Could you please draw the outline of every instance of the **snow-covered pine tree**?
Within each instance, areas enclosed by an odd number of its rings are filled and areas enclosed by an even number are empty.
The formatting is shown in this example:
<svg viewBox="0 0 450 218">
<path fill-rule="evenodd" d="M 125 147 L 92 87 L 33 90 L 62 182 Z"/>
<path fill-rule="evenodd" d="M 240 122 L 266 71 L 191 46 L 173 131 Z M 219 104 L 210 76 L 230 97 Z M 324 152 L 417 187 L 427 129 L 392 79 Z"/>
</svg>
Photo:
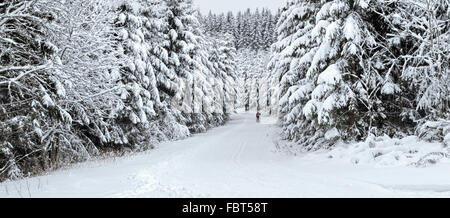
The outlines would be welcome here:
<svg viewBox="0 0 450 218">
<path fill-rule="evenodd" d="M 206 33 L 207 32 L 212 32 L 213 30 L 213 22 L 212 22 L 214 18 L 214 13 L 213 15 L 212 11 L 209 11 L 208 15 L 207 16 L 202 18 L 203 23 L 204 23 L 203 27 Z"/>
<path fill-rule="evenodd" d="M 192 79 L 190 82 L 189 86 L 191 113 L 184 115 L 189 119 L 188 126 L 191 132 L 194 133 L 204 132 L 211 127 L 207 117 L 210 114 L 203 112 L 203 105 L 205 100 L 208 101 L 209 97 L 207 97 L 209 84 L 207 78 L 214 76 L 211 72 L 208 56 L 208 49 L 211 45 L 209 43 L 207 38 L 204 34 L 198 21 L 197 21 L 190 24 L 190 28 L 195 37 L 195 43 L 193 48 L 190 53 L 193 59 L 193 64 L 195 64 L 192 69 Z M 193 15 L 196 19 L 200 19 L 200 14 L 196 11 L 191 9 L 189 13 Z"/>
<path fill-rule="evenodd" d="M 235 28 L 234 32 L 234 36 L 236 45 L 236 49 L 238 50 L 244 46 L 242 46 L 243 28 L 244 23 L 243 18 L 243 14 L 242 12 L 238 12 L 236 16 L 236 25 L 233 27 Z"/>
<path fill-rule="evenodd" d="M 163 32 L 167 27 L 167 21 L 164 12 L 164 0 L 152 0 L 146 2 L 143 7 L 142 12 L 145 18 L 143 23 L 144 29 L 143 33 L 149 56 L 148 59 L 149 68 L 151 79 L 150 91 L 153 92 L 152 96 L 159 96 L 155 101 L 157 109 L 167 112 L 168 108 L 168 102 L 177 90 L 175 82 L 177 75 L 167 67 L 169 59 L 165 45 L 169 43 L 169 38 Z"/>
<path fill-rule="evenodd" d="M 209 103 L 206 107 L 210 109 L 211 114 L 207 114 L 209 125 L 217 126 L 223 123 L 227 120 L 229 114 L 234 111 L 235 90 L 236 92 L 234 81 L 235 81 L 234 70 L 236 68 L 234 60 L 234 47 L 231 40 L 227 41 L 222 39 L 217 35 L 209 35 L 208 38 L 209 43 L 208 60 L 210 64 L 209 67 L 211 74 L 212 74 L 208 80 L 208 87 L 213 95 L 213 97 L 208 99 Z M 230 34 L 227 38 L 233 38 Z"/>
<path fill-rule="evenodd" d="M 177 77 L 176 81 L 178 88 L 172 101 L 176 109 L 180 112 L 190 113 L 191 107 L 190 103 L 192 103 L 186 99 L 189 93 L 189 81 L 192 81 L 192 71 L 195 64 L 191 53 L 197 43 L 195 36 L 192 32 L 192 24 L 198 21 L 193 14 L 189 14 L 192 10 L 192 2 L 187 0 L 170 0 L 165 2 L 166 6 L 166 11 L 165 15 L 167 18 L 167 29 L 163 31 L 168 37 L 168 42 L 166 45 L 169 60 L 168 65 L 169 70 L 173 72 Z"/>
<path fill-rule="evenodd" d="M 121 70 L 120 79 L 120 83 L 123 87 L 116 92 L 121 96 L 124 103 L 117 108 L 120 113 L 117 119 L 124 129 L 127 134 L 127 139 L 125 143 L 132 146 L 141 145 L 150 145 L 148 135 L 150 126 L 148 122 L 156 117 L 155 105 L 159 103 L 160 97 L 156 85 L 156 73 L 151 63 L 159 64 L 159 70 L 164 69 L 163 62 L 158 59 L 155 60 L 154 56 L 150 57 L 151 49 L 158 49 L 151 46 L 145 38 L 152 34 L 147 31 L 153 31 L 148 17 L 144 15 L 144 11 L 149 10 L 150 4 L 142 2 L 123 2 L 118 8 L 118 14 L 116 23 L 120 29 L 121 45 L 124 53 L 128 58 L 127 62 Z M 164 56 L 164 50 L 160 53 Z M 150 28 L 145 26 L 150 24 Z"/>
<path fill-rule="evenodd" d="M 272 46 L 272 53 L 271 60 L 269 63 L 268 68 L 272 71 L 273 77 L 277 78 L 281 81 L 284 76 L 289 70 L 291 61 L 293 57 L 293 51 L 288 49 L 292 43 L 294 35 L 297 31 L 300 25 L 297 23 L 301 22 L 302 16 L 296 15 L 302 11 L 300 9 L 301 5 L 297 5 L 294 1 L 288 1 L 285 6 L 281 9 L 282 12 L 278 21 L 277 26 L 277 40 Z M 281 84 L 281 93 L 284 95 L 287 91 L 293 84 L 285 82 L 285 84 Z M 285 102 L 279 102 L 282 106 L 280 115 L 284 116 L 288 111 L 290 109 L 283 109 L 283 107 L 286 107 Z"/>
<path fill-rule="evenodd" d="M 269 50 L 271 46 L 274 42 L 273 40 L 273 36 L 275 32 L 275 28 L 273 24 L 273 16 L 271 12 L 271 11 L 266 9 L 266 10 L 263 11 L 263 18 L 264 22 L 262 26 L 262 34 L 260 44 L 261 44 L 260 47 L 265 50 Z"/>
<path fill-rule="evenodd" d="M 242 47 L 249 48 L 252 42 L 252 33 L 255 23 L 253 18 L 252 20 L 252 13 L 250 9 L 247 9 L 243 14 L 243 24 L 241 28 L 242 28 L 241 45 Z"/>
<path fill-rule="evenodd" d="M 313 87 L 310 99 L 303 108 L 303 113 L 306 118 L 311 120 L 316 129 L 323 133 L 326 140 L 335 137 L 340 137 L 345 140 L 365 137 L 374 126 L 374 121 L 383 117 L 382 111 L 377 111 L 377 93 L 384 80 L 372 66 L 370 53 L 376 46 L 375 37 L 371 29 L 371 24 L 363 19 L 363 15 L 368 13 L 366 1 L 338 1 L 330 1 L 320 5 L 320 9 L 317 13 L 315 19 L 315 26 L 311 32 L 311 38 L 318 44 L 311 49 L 315 52 L 311 55 L 310 64 L 307 73 L 308 83 Z"/>
<path fill-rule="evenodd" d="M 249 26 L 250 30 L 249 31 L 249 46 L 254 50 L 259 50 L 261 47 L 261 41 L 263 28 L 262 30 L 263 22 L 262 18 L 261 20 L 261 15 L 258 8 L 255 12 L 254 14 L 250 15 Z"/>
<path fill-rule="evenodd" d="M 220 46 L 218 49 L 220 56 L 220 70 L 221 74 L 220 74 L 219 78 L 221 78 L 224 85 L 223 90 L 224 95 L 223 102 L 223 113 L 226 119 L 230 113 L 234 112 L 237 107 L 238 100 L 237 95 L 238 89 L 237 91 L 236 85 L 237 75 L 236 77 L 237 65 L 235 60 L 236 52 L 234 45 L 233 36 L 230 34 L 226 34 L 223 39 L 217 44 Z"/>
<path fill-rule="evenodd" d="M 202 47 L 204 43 L 202 33 L 197 18 L 196 13 L 192 7 L 192 1 L 176 0 L 171 0 L 166 2 L 167 29 L 164 31 L 167 35 L 169 40 L 165 47 L 169 54 L 169 60 L 168 67 L 177 77 L 176 81 L 178 89 L 172 99 L 172 111 L 179 122 L 186 125 L 191 128 L 191 132 L 197 132 L 206 130 L 203 126 L 204 119 L 199 111 L 201 105 L 198 100 L 202 99 L 203 94 L 195 85 L 201 83 L 202 76 L 206 70 L 203 62 L 206 56 Z"/>
<path fill-rule="evenodd" d="M 155 134 L 160 141 L 170 140 L 184 138 L 190 134 L 187 127 L 185 125 L 186 120 L 181 115 L 178 109 L 173 107 L 173 102 L 175 98 L 180 91 L 179 86 L 180 79 L 173 67 L 170 67 L 170 61 L 168 46 L 171 42 L 171 37 L 167 33 L 170 25 L 169 21 L 167 4 L 164 0 L 153 0 L 147 2 L 146 10 L 144 10 L 144 14 L 147 18 L 146 26 L 147 32 L 146 37 L 146 41 L 150 48 L 149 61 L 152 67 L 156 77 L 156 85 L 159 98 L 157 108 L 157 121 L 149 123 L 154 131 L 150 134 Z M 185 102 L 189 101 L 189 98 L 184 98 Z"/>
<path fill-rule="evenodd" d="M 230 35 L 233 36 L 234 36 L 234 29 L 236 26 L 236 22 L 234 14 L 232 12 L 228 12 L 226 16 L 225 33 Z"/>
<path fill-rule="evenodd" d="M 283 119 L 286 137 L 297 141 L 308 149 L 313 149 L 326 146 L 337 138 L 345 139 L 360 139 L 383 128 L 382 120 L 386 119 L 385 109 L 380 98 L 398 93 L 398 87 L 389 82 L 391 78 L 376 66 L 384 51 L 377 41 L 377 36 L 372 24 L 372 20 L 367 17 L 373 13 L 367 1 L 343 1 L 337 0 L 324 2 L 308 1 L 292 2 L 281 15 L 278 25 L 279 40 L 274 46 L 276 52 L 271 65 L 278 73 L 281 78 L 281 114 Z M 388 86 L 392 88 L 392 92 L 381 92 Z"/>
<path fill-rule="evenodd" d="M 223 33 L 224 33 L 228 30 L 226 30 L 227 26 L 226 28 L 227 21 L 224 13 L 220 13 L 217 17 L 217 20 L 216 20 L 218 27 L 218 32 Z"/>
</svg>

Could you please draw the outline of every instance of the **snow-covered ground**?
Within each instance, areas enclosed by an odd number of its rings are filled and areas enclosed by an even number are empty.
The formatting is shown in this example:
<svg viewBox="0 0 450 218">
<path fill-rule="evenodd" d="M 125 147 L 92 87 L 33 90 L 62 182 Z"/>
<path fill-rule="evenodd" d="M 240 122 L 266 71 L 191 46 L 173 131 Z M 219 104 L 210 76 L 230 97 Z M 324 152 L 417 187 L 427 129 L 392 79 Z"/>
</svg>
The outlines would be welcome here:
<svg viewBox="0 0 450 218">
<path fill-rule="evenodd" d="M 42 176 L 0 184 L 0 197 L 450 197 L 450 164 L 445 162 L 424 168 L 419 168 L 402 164 L 392 165 L 382 165 L 363 162 L 357 165 L 353 164 L 348 158 L 328 158 L 332 153 L 318 153 L 296 156 L 276 151 L 275 144 L 279 130 L 274 124 L 276 120 L 264 117 L 261 123 L 255 123 L 254 113 L 241 113 L 233 116 L 232 120 L 225 126 L 214 129 L 204 134 L 200 134 L 185 140 L 161 144 L 158 149 L 127 157 L 87 162 Z"/>
</svg>

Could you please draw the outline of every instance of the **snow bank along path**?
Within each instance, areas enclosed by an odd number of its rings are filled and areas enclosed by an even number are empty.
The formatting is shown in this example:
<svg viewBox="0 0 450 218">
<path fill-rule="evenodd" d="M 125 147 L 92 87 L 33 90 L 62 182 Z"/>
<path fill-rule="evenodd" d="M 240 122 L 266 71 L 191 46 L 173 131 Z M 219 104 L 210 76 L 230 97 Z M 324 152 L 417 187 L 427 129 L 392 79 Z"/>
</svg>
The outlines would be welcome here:
<svg viewBox="0 0 450 218">
<path fill-rule="evenodd" d="M 0 197 L 446 197 L 450 196 L 450 165 L 442 164 L 427 168 L 418 168 L 402 166 L 390 167 L 382 167 L 354 165 L 347 161 L 336 159 L 327 159 L 319 155 L 292 156 L 276 151 L 275 144 L 276 135 L 279 130 L 269 118 L 262 118 L 262 123 L 256 123 L 254 113 L 242 113 L 233 116 L 231 121 L 226 125 L 181 141 L 163 143 L 155 150 L 127 157 L 82 163 L 68 169 L 59 170 L 46 175 L 13 182 L 0 183 Z"/>
</svg>

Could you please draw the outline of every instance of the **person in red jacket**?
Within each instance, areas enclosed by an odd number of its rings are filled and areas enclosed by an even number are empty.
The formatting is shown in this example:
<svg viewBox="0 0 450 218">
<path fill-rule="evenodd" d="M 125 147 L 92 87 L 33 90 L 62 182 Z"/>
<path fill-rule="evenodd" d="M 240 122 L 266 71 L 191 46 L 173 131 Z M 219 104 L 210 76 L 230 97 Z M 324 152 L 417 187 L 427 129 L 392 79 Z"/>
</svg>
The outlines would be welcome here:
<svg viewBox="0 0 450 218">
<path fill-rule="evenodd" d="M 256 115 L 257 121 L 258 123 L 260 120 L 261 113 L 259 112 L 258 111 Z"/>
</svg>

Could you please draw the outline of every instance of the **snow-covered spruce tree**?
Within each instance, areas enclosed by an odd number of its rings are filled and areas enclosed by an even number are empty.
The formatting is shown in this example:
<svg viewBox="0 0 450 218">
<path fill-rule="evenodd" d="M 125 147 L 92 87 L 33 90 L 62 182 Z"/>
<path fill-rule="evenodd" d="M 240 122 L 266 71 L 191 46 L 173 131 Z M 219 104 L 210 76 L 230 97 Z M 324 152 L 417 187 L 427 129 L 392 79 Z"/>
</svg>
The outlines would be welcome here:
<svg viewBox="0 0 450 218">
<path fill-rule="evenodd" d="M 448 1 L 435 0 L 414 0 L 410 1 L 400 0 L 384 6 L 380 13 L 389 23 L 390 32 L 387 36 L 388 45 L 394 56 L 393 60 L 398 67 L 393 69 L 394 73 L 404 81 L 401 86 L 403 93 L 408 93 L 402 113 L 403 119 L 412 121 L 418 124 L 418 133 L 422 138 L 429 139 L 438 139 L 442 141 L 446 134 L 444 129 L 446 121 L 450 119 L 450 79 L 449 75 L 450 71 L 450 24 L 449 20 L 450 14 L 450 7 Z"/>
<path fill-rule="evenodd" d="M 373 121 L 379 116 L 373 104 L 377 102 L 376 95 L 371 93 L 376 93 L 382 79 L 372 67 L 369 52 L 376 46 L 375 38 L 370 29 L 370 23 L 364 21 L 362 15 L 366 13 L 367 3 L 363 1 L 331 1 L 322 5 L 315 18 L 315 26 L 311 32 L 311 37 L 318 44 L 312 49 L 314 53 L 311 57 L 306 77 L 308 78 L 307 84 L 313 88 L 310 99 L 303 108 L 303 115 L 312 122 L 318 132 L 323 134 L 326 140 L 332 137 L 340 137 L 345 140 L 364 137 L 373 126 Z"/>
<path fill-rule="evenodd" d="M 236 20 L 234 28 L 233 35 L 235 39 L 235 40 L 236 49 L 238 50 L 243 47 L 242 46 L 241 44 L 242 44 L 240 39 L 242 38 L 242 26 L 244 25 L 243 18 L 243 14 L 242 12 L 238 12 L 236 15 Z"/>
<path fill-rule="evenodd" d="M 209 11 L 208 15 L 202 17 L 201 22 L 204 23 L 203 28 L 205 32 L 212 32 L 214 27 L 212 20 L 214 19 L 214 14 L 213 16 L 212 11 Z"/>
<path fill-rule="evenodd" d="M 252 13 L 250 9 L 247 9 L 243 14 L 243 20 L 242 18 L 243 24 L 241 27 L 241 33 L 240 46 L 245 48 L 249 48 L 252 43 L 253 37 L 252 38 L 252 33 L 254 28 L 254 24 L 256 24 L 254 20 L 253 18 L 252 20 Z"/>
<path fill-rule="evenodd" d="M 234 37 L 235 30 L 236 24 L 237 26 L 235 15 L 234 16 L 233 12 L 228 12 L 226 16 L 226 24 L 224 25 L 225 31 L 225 33 Z"/>
<path fill-rule="evenodd" d="M 196 15 L 196 13 L 192 6 L 192 1 L 186 0 L 170 0 L 165 2 L 166 6 L 167 27 L 164 31 L 168 38 L 165 49 L 168 51 L 169 57 L 168 67 L 176 76 L 177 89 L 171 99 L 171 110 L 178 122 L 189 127 L 192 126 L 191 131 L 193 132 L 204 131 L 203 125 L 204 119 L 201 113 L 194 113 L 199 111 L 199 105 L 197 100 L 202 99 L 202 92 L 197 92 L 196 84 L 201 83 L 202 76 L 206 70 L 203 61 L 206 57 L 203 46 L 204 42 L 202 34 Z"/>
<path fill-rule="evenodd" d="M 291 11 L 302 11 L 301 15 L 293 15 L 300 21 L 294 34 L 299 34 L 285 44 L 278 45 L 279 53 L 286 52 L 283 58 L 276 60 L 276 63 L 286 63 L 280 73 L 282 80 L 281 114 L 283 114 L 286 137 L 296 141 L 307 149 L 313 149 L 329 145 L 338 138 L 345 140 L 362 139 L 370 133 L 378 133 L 384 130 L 383 120 L 387 118 L 387 111 L 381 100 L 397 93 L 399 89 L 392 81 L 390 75 L 381 69 L 380 64 L 386 51 L 377 40 L 377 35 L 369 17 L 373 12 L 367 1 L 342 1 L 338 0 L 321 2 L 311 1 L 300 2 L 290 7 L 298 7 Z M 290 16 L 281 14 L 281 18 Z M 283 24 L 282 18 L 278 24 Z"/>
<path fill-rule="evenodd" d="M 248 45 L 254 50 L 259 50 L 261 47 L 262 34 L 263 28 L 262 30 L 263 24 L 263 23 L 261 15 L 258 9 L 256 9 L 255 14 L 250 16 L 249 27 L 250 25 L 249 36 L 251 37 L 249 41 L 250 44 Z"/>
<path fill-rule="evenodd" d="M 205 81 L 207 85 L 205 88 L 208 94 L 204 100 L 202 105 L 205 115 L 206 120 L 208 124 L 208 127 L 218 125 L 223 122 L 223 117 L 221 112 L 222 108 L 221 93 L 222 93 L 220 88 L 223 84 L 220 78 L 220 53 L 218 49 L 218 44 L 219 42 L 216 36 L 208 35 L 208 57 L 208 63 L 209 74 Z"/>
<path fill-rule="evenodd" d="M 153 143 L 163 141 L 183 138 L 189 135 L 188 129 L 184 125 L 180 123 L 178 113 L 174 113 L 172 106 L 172 100 L 179 90 L 177 82 L 178 77 L 174 69 L 169 67 L 169 55 L 168 46 L 170 43 L 170 37 L 168 34 L 168 22 L 166 2 L 162 0 L 140 1 L 135 1 L 127 2 L 131 8 L 139 8 L 140 13 L 133 16 L 138 16 L 142 24 L 140 31 L 142 32 L 141 39 L 143 40 L 140 44 L 141 48 L 147 51 L 148 57 L 145 57 L 146 75 L 149 80 L 146 89 L 152 95 L 153 108 L 156 114 L 148 123 L 145 128 L 149 130 L 145 134 L 150 134 L 148 139 Z M 134 58 L 131 52 L 129 58 Z"/>
<path fill-rule="evenodd" d="M 192 11 L 192 2 L 185 0 L 169 0 L 165 2 L 165 15 L 167 19 L 166 29 L 163 31 L 168 40 L 164 48 L 168 51 L 168 64 L 167 66 L 172 73 L 176 75 L 175 82 L 177 85 L 173 96 L 171 96 L 171 110 L 177 121 L 182 124 L 189 122 L 189 116 L 182 116 L 188 114 L 192 113 L 190 88 L 193 80 L 192 75 L 193 69 L 196 64 L 191 54 L 197 43 L 195 35 L 192 28 L 193 23 L 198 22 Z"/>
<path fill-rule="evenodd" d="M 225 34 L 225 37 L 222 39 L 216 36 L 211 38 L 212 42 L 212 50 L 213 52 L 210 56 L 210 60 L 213 64 L 216 76 L 223 85 L 221 102 L 222 108 L 222 117 L 225 121 L 227 119 L 229 114 L 235 111 L 238 102 L 237 95 L 238 89 L 237 91 L 236 84 L 237 77 L 236 73 L 237 69 L 235 58 L 236 58 L 236 51 L 233 44 L 233 37 L 229 34 Z"/>
<path fill-rule="evenodd" d="M 271 46 L 274 42 L 274 38 L 273 37 L 275 33 L 275 24 L 274 17 L 271 11 L 266 9 L 266 10 L 263 11 L 263 21 L 264 19 L 263 28 L 262 32 L 263 31 L 260 43 L 261 43 L 261 48 L 265 50 L 270 50 Z"/>
<path fill-rule="evenodd" d="M 184 116 L 188 118 L 189 122 L 187 124 L 191 132 L 194 133 L 204 132 L 208 129 L 214 126 L 208 118 L 212 114 L 209 112 L 204 110 L 203 106 L 212 100 L 210 98 L 210 85 L 208 81 L 208 77 L 214 77 L 211 71 L 211 64 L 209 60 L 209 53 L 208 49 L 212 46 L 201 29 L 200 23 L 196 20 L 190 24 L 192 33 L 195 38 L 195 42 L 190 53 L 194 64 L 191 70 L 192 77 L 189 81 L 186 97 L 189 101 L 191 109 L 189 113 L 185 112 Z M 188 12 L 197 19 L 200 19 L 198 12 L 194 10 Z"/>
<path fill-rule="evenodd" d="M 158 48 L 153 46 L 150 39 L 158 29 L 152 29 L 152 26 L 150 14 L 151 6 L 148 2 L 139 2 L 124 2 L 118 6 L 118 15 L 116 19 L 116 25 L 119 27 L 120 41 L 119 49 L 123 49 L 123 53 L 128 59 L 126 63 L 120 71 L 120 81 L 119 85 L 122 86 L 117 92 L 124 103 L 117 108 L 118 113 L 117 120 L 126 133 L 126 138 L 124 143 L 135 148 L 142 146 L 149 145 L 149 135 L 151 130 L 150 123 L 156 119 L 156 108 L 159 106 L 160 98 L 157 85 L 156 73 L 160 70 L 165 71 L 164 61 L 155 56 L 153 52 L 158 52 Z M 164 50 L 159 50 L 160 54 L 164 54 Z M 154 66 L 158 67 L 155 70 Z M 155 40 L 159 39 L 155 37 Z"/>
<path fill-rule="evenodd" d="M 282 95 L 288 94 L 288 97 L 293 91 L 288 91 L 293 85 L 293 81 L 289 81 L 285 76 L 290 70 L 292 59 L 295 58 L 294 50 L 291 45 L 295 39 L 299 38 L 313 27 L 307 27 L 304 31 L 299 31 L 299 28 L 305 28 L 305 23 L 312 17 L 309 13 L 315 8 L 309 8 L 302 4 L 296 4 L 295 1 L 288 1 L 286 5 L 282 8 L 282 12 L 277 24 L 277 41 L 272 46 L 272 55 L 268 67 L 272 72 L 272 77 L 277 79 L 279 81 L 283 81 L 280 85 L 280 91 Z M 281 118 L 287 114 L 290 109 L 287 101 L 284 101 L 279 103 L 281 104 L 280 113 Z M 303 53 L 297 56 L 302 57 Z"/>
<path fill-rule="evenodd" d="M 283 137 L 290 140 L 294 140 L 301 144 L 305 143 L 312 144 L 318 140 L 321 136 L 315 135 L 314 126 L 303 114 L 303 109 L 305 105 L 310 99 L 314 82 L 307 79 L 306 73 L 310 65 L 310 62 L 315 52 L 313 42 L 311 38 L 311 30 L 313 29 L 318 6 L 312 2 L 291 1 L 287 4 L 280 16 L 278 23 L 278 41 L 272 47 L 274 54 L 268 68 L 272 69 L 274 77 L 280 81 L 280 98 L 279 107 L 280 112 L 279 116 L 283 126 Z"/>
</svg>

